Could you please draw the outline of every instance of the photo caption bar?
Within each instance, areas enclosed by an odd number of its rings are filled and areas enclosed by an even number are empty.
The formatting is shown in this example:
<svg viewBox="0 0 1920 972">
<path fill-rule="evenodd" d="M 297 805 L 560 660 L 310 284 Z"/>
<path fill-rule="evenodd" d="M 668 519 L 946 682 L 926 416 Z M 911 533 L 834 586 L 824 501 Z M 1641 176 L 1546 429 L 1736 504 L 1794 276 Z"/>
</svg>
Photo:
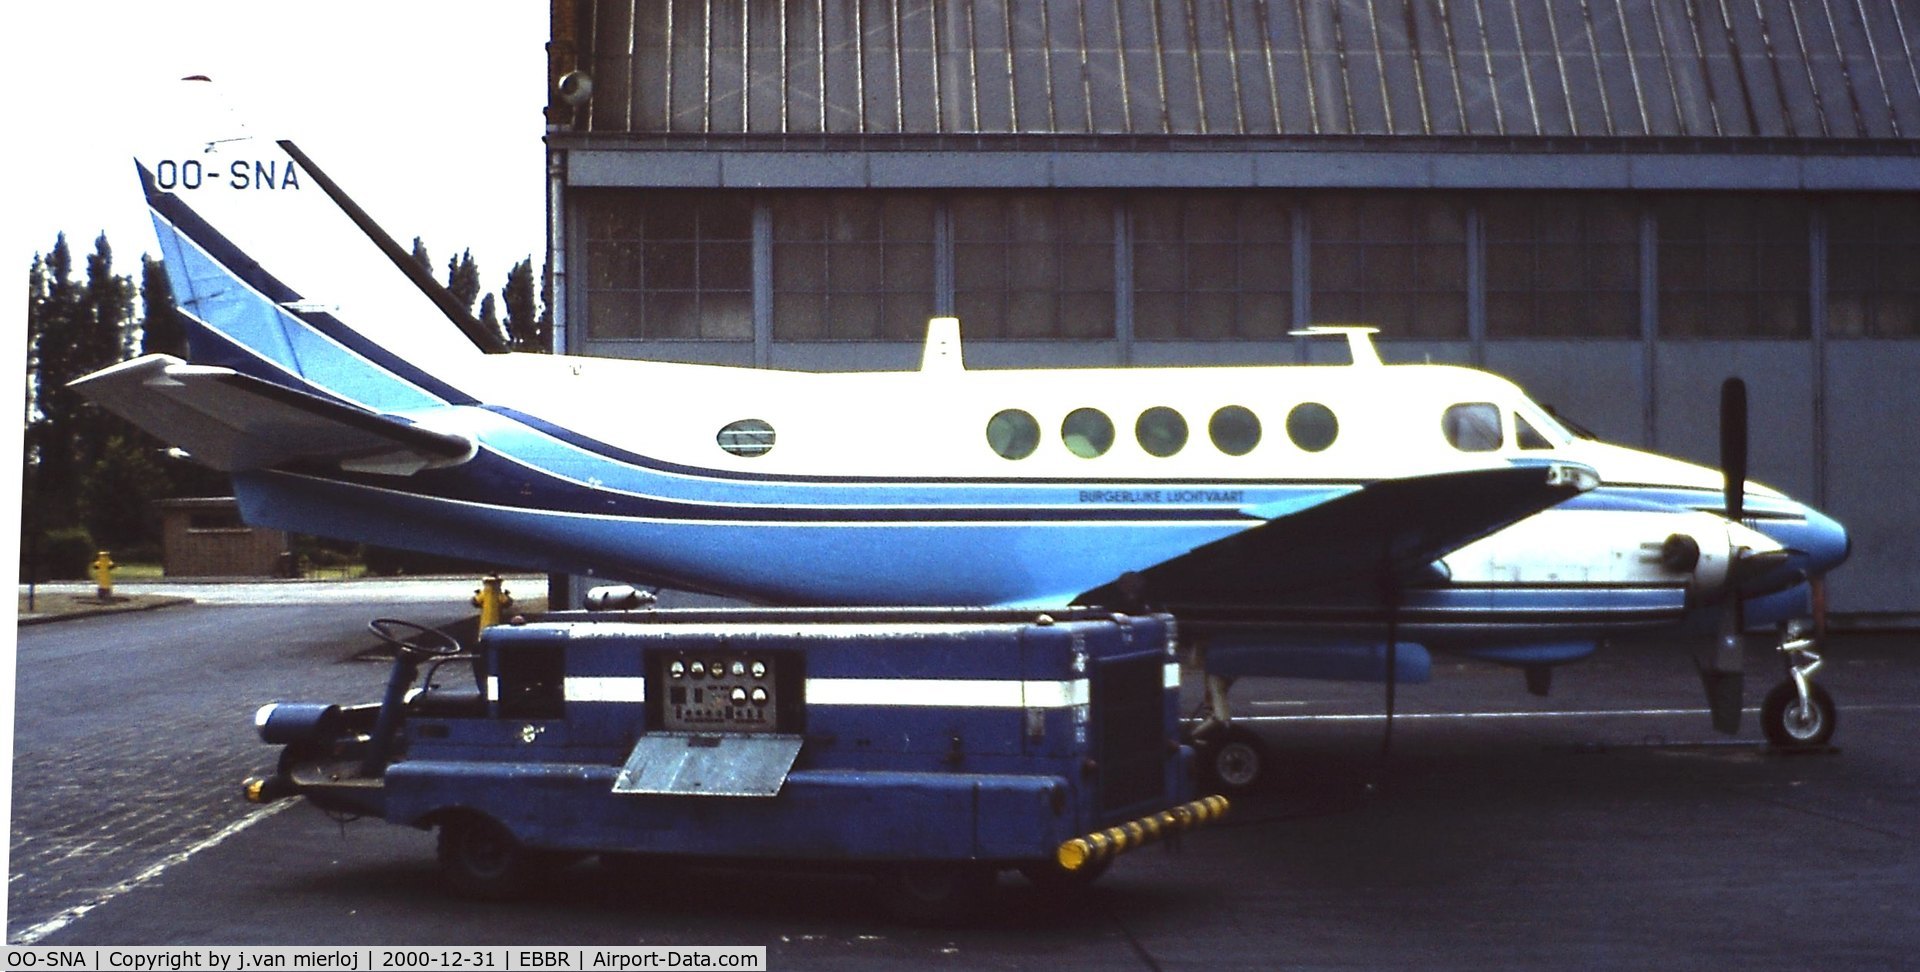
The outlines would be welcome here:
<svg viewBox="0 0 1920 972">
<path fill-rule="evenodd" d="M 53 970 L 68 972 L 251 972 L 258 970 L 318 970 L 354 972 L 441 972 L 445 970 L 504 970 L 510 972 L 572 972 L 685 969 L 766 970 L 766 946 L 493 947 L 359 947 L 341 948 L 302 946 L 60 947 L 24 946 L 5 949 L 6 972 Z"/>
</svg>

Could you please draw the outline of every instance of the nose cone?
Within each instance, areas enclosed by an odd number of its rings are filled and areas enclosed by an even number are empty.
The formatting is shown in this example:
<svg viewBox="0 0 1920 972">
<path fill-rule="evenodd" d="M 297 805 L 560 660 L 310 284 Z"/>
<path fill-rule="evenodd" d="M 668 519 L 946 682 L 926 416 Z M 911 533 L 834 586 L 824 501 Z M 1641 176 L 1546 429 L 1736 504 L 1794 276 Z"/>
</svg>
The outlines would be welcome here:
<svg viewBox="0 0 1920 972">
<path fill-rule="evenodd" d="M 1806 520 L 1761 520 L 1755 525 L 1789 554 L 1788 558 L 1778 566 L 1746 579 L 1741 588 L 1746 596 L 1756 596 L 1822 576 L 1844 562 L 1850 552 L 1850 539 L 1844 527 L 1831 517 L 1809 507 L 1801 507 Z"/>
<path fill-rule="evenodd" d="M 1753 528 L 1730 524 L 1728 534 L 1735 546 L 1746 546 L 1752 556 L 1745 558 L 1749 566 L 1735 580 L 1743 597 L 1753 598 L 1782 591 L 1826 574 L 1844 561 L 1850 552 L 1850 539 L 1845 529 L 1837 521 L 1812 508 L 1788 501 L 1771 510 L 1776 516 L 1752 520 Z M 1762 544 L 1745 543 L 1743 539 L 1763 536 Z"/>
<path fill-rule="evenodd" d="M 1842 564 L 1850 553 L 1851 541 L 1845 528 L 1834 519 L 1818 511 L 1808 508 L 1805 535 L 1790 545 L 1804 552 L 1807 558 L 1807 570 L 1811 576 L 1820 576 Z"/>
</svg>

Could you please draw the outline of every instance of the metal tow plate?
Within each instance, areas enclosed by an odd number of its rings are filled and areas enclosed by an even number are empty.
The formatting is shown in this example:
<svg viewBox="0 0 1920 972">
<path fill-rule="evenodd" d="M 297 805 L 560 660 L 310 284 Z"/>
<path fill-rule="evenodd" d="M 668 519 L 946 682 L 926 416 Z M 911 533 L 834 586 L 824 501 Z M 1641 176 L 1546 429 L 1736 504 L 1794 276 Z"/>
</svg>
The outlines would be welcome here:
<svg viewBox="0 0 1920 972">
<path fill-rule="evenodd" d="M 695 795 L 741 797 L 770 797 L 779 794 L 804 742 L 801 736 L 761 734 L 752 735 L 681 733 L 651 733 L 638 740 L 612 786 L 613 793 L 668 795 Z"/>
</svg>

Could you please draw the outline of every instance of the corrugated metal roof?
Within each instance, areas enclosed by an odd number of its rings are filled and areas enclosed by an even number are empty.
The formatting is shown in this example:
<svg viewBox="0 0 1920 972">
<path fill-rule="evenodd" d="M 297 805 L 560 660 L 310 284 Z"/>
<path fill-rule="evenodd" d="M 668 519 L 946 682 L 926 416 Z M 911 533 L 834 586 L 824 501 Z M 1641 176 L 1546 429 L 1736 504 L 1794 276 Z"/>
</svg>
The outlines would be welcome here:
<svg viewBox="0 0 1920 972">
<path fill-rule="evenodd" d="M 1920 139 L 1920 9 L 1910 0 L 948 0 L 579 0 L 579 9 L 555 20 L 557 54 L 577 48 L 596 90 L 571 127 L 582 132 L 717 135 L 915 135 L 1350 136 L 1875 139 Z"/>
</svg>

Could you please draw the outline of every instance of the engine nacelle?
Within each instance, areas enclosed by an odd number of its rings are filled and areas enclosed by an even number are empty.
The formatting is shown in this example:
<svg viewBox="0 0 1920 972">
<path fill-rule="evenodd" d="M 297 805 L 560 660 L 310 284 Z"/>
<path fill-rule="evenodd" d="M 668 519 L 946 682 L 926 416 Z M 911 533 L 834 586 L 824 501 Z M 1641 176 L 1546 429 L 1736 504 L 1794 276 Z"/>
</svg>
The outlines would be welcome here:
<svg viewBox="0 0 1920 972">
<path fill-rule="evenodd" d="M 1679 512 L 1638 509 L 1557 509 L 1542 513 L 1447 556 L 1443 562 L 1453 583 L 1569 585 L 1686 584 L 1693 604 L 1711 603 L 1722 598 L 1735 583 L 1754 578 L 1756 571 L 1774 567 L 1785 557 L 1780 545 L 1761 533 L 1706 511 Z"/>
</svg>

